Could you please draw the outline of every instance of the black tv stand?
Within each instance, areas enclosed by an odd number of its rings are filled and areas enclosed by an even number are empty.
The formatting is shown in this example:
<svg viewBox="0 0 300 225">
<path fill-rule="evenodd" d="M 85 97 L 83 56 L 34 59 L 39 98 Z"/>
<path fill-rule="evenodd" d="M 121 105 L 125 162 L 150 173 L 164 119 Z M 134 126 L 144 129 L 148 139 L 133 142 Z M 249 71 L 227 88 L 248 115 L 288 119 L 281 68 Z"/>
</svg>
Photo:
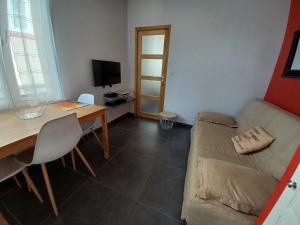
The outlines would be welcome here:
<svg viewBox="0 0 300 225">
<path fill-rule="evenodd" d="M 107 92 L 109 93 L 106 93 L 105 92 L 104 97 L 109 98 L 114 98 L 118 97 L 118 94 L 114 92 Z"/>
<path fill-rule="evenodd" d="M 105 105 L 108 106 L 113 107 L 124 103 L 127 102 L 125 99 L 121 99 L 111 102 L 105 102 Z"/>
<path fill-rule="evenodd" d="M 130 92 L 124 92 L 120 94 L 121 93 L 111 92 L 107 92 L 109 93 L 105 93 L 103 97 L 106 106 L 112 107 L 134 100 L 134 97 L 130 96 L 129 93 Z"/>
<path fill-rule="evenodd" d="M 112 84 L 106 84 L 101 87 L 104 88 L 105 88 L 106 85 L 109 85 L 107 86 L 112 87 Z"/>
</svg>

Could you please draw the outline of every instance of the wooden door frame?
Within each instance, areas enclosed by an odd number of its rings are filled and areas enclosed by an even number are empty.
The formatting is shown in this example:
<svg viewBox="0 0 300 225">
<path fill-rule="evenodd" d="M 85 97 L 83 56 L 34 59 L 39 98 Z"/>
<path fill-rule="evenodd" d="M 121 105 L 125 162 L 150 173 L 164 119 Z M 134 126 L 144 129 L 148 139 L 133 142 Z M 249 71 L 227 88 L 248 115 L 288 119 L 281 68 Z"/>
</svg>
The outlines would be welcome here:
<svg viewBox="0 0 300 225">
<path fill-rule="evenodd" d="M 164 55 L 163 53 L 163 55 L 162 76 L 164 73 L 164 80 L 161 80 L 161 82 L 164 82 L 164 85 L 161 85 L 160 102 L 160 103 L 159 107 L 162 112 L 164 108 L 164 104 L 166 87 L 167 71 L 169 54 L 170 36 L 171 30 L 171 26 L 170 24 L 168 25 L 148 26 L 140 27 L 136 27 L 135 30 L 135 94 L 136 98 L 135 109 L 135 115 L 137 116 L 141 116 L 147 118 L 159 120 L 159 116 L 141 113 L 139 113 L 139 107 L 138 103 L 140 102 L 140 97 L 138 94 L 140 91 L 140 80 L 138 76 L 138 72 L 140 69 L 140 64 L 138 54 L 141 49 L 140 50 L 139 39 L 139 32 L 142 31 L 161 30 L 165 30 Z M 163 97 L 162 99 L 161 97 L 162 95 Z"/>
</svg>

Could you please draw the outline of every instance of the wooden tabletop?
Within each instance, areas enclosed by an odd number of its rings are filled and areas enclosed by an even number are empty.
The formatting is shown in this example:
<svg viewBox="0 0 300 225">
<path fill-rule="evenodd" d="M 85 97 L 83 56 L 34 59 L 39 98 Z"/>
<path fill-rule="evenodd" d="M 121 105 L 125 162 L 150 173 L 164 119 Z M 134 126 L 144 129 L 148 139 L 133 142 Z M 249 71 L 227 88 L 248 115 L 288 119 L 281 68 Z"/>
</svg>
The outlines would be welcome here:
<svg viewBox="0 0 300 225">
<path fill-rule="evenodd" d="M 77 113 L 77 116 L 80 121 L 84 121 L 89 119 L 94 114 L 101 112 L 105 113 L 106 107 L 102 106 L 94 105 L 89 105 L 79 108 L 72 110 L 65 111 L 53 104 L 48 105 L 43 115 L 39 117 L 33 119 L 25 120 L 20 119 L 17 115 L 16 111 L 12 110 L 4 111 L 0 112 L 0 151 L 5 148 L 11 144 L 16 143 L 22 140 L 25 140 L 34 136 L 37 136 L 41 128 L 47 121 L 61 117 L 67 115 L 74 113 Z"/>
</svg>

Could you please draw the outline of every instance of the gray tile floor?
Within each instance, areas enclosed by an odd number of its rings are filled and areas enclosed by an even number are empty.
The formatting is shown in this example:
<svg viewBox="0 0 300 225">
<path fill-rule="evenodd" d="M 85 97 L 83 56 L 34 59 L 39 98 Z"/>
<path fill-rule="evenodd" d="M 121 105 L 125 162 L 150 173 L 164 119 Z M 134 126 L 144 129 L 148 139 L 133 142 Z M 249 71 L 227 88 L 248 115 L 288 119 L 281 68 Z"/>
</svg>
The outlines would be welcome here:
<svg viewBox="0 0 300 225">
<path fill-rule="evenodd" d="M 0 208 L 11 225 L 17 224 L 32 225 L 40 224 L 55 225 L 101 225 L 175 225 L 182 224 L 180 216 L 185 174 L 189 145 L 190 129 L 185 127 L 177 126 L 171 130 L 166 131 L 161 129 L 158 122 L 137 118 L 130 116 L 110 125 L 111 158 L 105 161 L 98 144 L 92 136 L 85 139 L 80 145 L 82 151 L 97 172 L 97 177 L 93 178 L 77 158 L 77 171 L 72 171 L 70 157 L 66 155 L 67 167 L 63 168 L 59 161 L 47 164 L 50 177 L 59 209 L 59 216 L 55 217 L 51 209 L 39 167 L 32 167 L 30 172 L 42 195 L 47 202 L 40 204 L 36 198 L 24 188 L 19 190 L 12 180 L 0 184 Z"/>
</svg>

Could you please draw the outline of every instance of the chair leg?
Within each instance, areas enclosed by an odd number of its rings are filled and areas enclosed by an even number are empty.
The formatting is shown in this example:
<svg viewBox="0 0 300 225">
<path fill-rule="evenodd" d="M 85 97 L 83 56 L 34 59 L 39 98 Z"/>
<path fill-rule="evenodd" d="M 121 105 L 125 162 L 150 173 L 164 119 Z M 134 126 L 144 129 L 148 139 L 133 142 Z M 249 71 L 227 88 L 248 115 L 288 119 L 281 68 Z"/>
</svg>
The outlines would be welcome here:
<svg viewBox="0 0 300 225">
<path fill-rule="evenodd" d="M 22 187 L 17 177 L 15 176 L 13 176 L 13 178 L 19 188 L 22 189 Z"/>
<path fill-rule="evenodd" d="M 76 169 L 76 163 L 73 149 L 71 152 L 71 156 L 73 168 L 74 172 Z"/>
<path fill-rule="evenodd" d="M 26 181 L 27 187 L 29 192 L 31 192 L 31 187 L 27 179 L 25 179 Z M 27 167 L 23 170 L 27 170 L 26 171 L 28 175 L 28 168 Z"/>
<path fill-rule="evenodd" d="M 63 167 L 66 167 L 66 163 L 65 162 L 64 157 L 61 157 L 61 160 Z"/>
<path fill-rule="evenodd" d="M 91 173 L 95 178 L 96 176 L 96 175 L 94 171 L 91 167 L 90 165 L 80 150 L 76 145 L 75 149 L 80 158 Z"/>
<path fill-rule="evenodd" d="M 22 169 L 22 174 L 23 174 L 25 178 L 28 183 L 28 184 L 31 188 L 33 192 L 42 204 L 44 202 L 40 194 L 35 185 L 31 179 L 29 175 L 27 170 L 25 168 L 23 171 Z"/>
<path fill-rule="evenodd" d="M 53 192 L 49 178 L 46 166 L 45 164 L 41 164 L 41 167 L 44 178 L 48 193 L 52 207 L 54 211 L 54 213 L 57 217 L 58 215 L 58 211 L 56 203 Z"/>
<path fill-rule="evenodd" d="M 101 141 L 98 136 L 94 130 L 90 131 L 92 132 L 100 146 L 101 146 L 102 149 L 103 147 L 103 145 Z"/>
</svg>

